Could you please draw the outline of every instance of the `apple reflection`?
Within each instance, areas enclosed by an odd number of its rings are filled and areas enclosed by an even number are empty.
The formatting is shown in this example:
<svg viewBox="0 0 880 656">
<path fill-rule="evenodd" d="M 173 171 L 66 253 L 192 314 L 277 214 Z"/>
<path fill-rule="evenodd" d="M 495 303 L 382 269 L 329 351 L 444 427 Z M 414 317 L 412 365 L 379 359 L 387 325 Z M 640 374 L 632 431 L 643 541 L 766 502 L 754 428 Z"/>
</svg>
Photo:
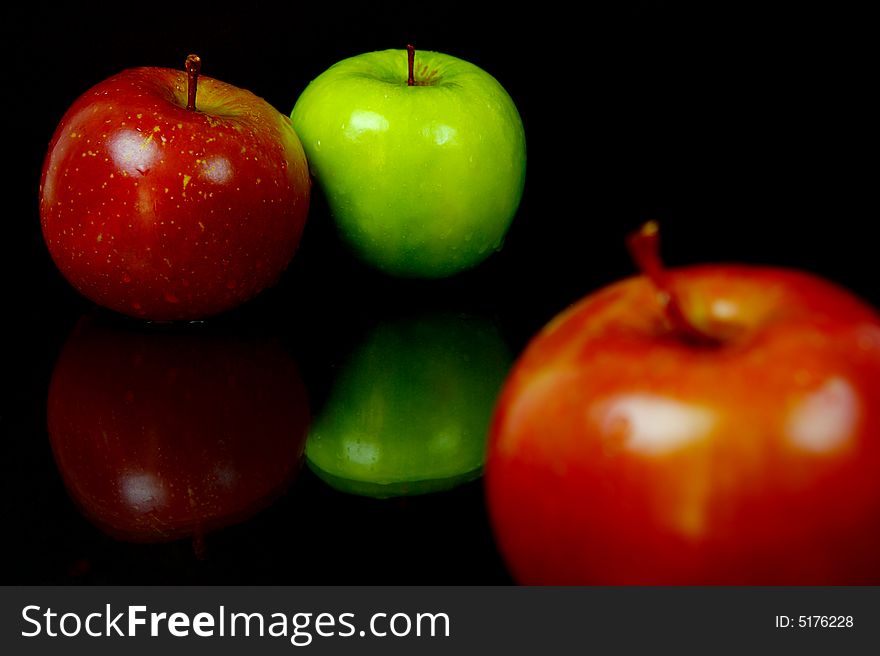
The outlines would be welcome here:
<svg viewBox="0 0 880 656">
<path fill-rule="evenodd" d="M 307 461 L 311 469 L 334 488 L 345 492 L 381 498 L 448 490 L 482 475 L 488 427 L 496 398 L 513 359 L 496 325 L 487 318 L 453 313 L 430 313 L 380 321 L 357 348 L 338 377 L 311 430 L 306 448 Z"/>
<path fill-rule="evenodd" d="M 307 394 L 295 362 L 280 344 L 271 340 L 214 334 L 198 326 L 132 326 L 100 315 L 81 318 L 58 358 L 50 386 L 47 411 L 48 430 L 56 462 L 71 497 L 90 521 L 116 539 L 140 542 L 163 542 L 194 535 L 197 545 L 206 532 L 250 518 L 284 492 L 300 468 L 309 421 Z"/>
</svg>

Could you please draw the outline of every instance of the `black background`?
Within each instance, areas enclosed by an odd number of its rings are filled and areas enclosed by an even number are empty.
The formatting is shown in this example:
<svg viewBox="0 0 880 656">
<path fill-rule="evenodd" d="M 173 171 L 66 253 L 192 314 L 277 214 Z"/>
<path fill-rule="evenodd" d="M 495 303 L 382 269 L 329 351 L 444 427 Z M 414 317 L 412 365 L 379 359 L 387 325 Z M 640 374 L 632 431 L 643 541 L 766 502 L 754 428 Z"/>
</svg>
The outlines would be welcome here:
<svg viewBox="0 0 880 656">
<path fill-rule="evenodd" d="M 66 495 L 45 432 L 45 397 L 55 358 L 78 318 L 94 309 L 59 276 L 42 242 L 36 201 L 40 170 L 49 140 L 64 111 L 85 89 L 126 67 L 148 65 L 180 67 L 189 52 L 201 54 L 204 73 L 251 90 L 287 114 L 307 82 L 344 56 L 407 44 L 453 54 L 483 67 L 504 85 L 521 111 L 529 146 L 525 196 L 502 251 L 471 272 L 440 282 L 390 280 L 355 263 L 336 242 L 323 201 L 316 193 L 300 252 L 278 286 L 213 323 L 232 332 L 254 326 L 281 335 L 301 364 L 315 410 L 319 409 L 338 365 L 364 325 L 413 306 L 481 312 L 496 319 L 515 354 L 556 313 L 585 294 L 632 272 L 623 237 L 648 218 L 661 221 L 667 262 L 739 261 L 796 267 L 827 277 L 880 304 L 872 223 L 877 219 L 876 199 L 868 190 L 868 171 L 876 169 L 869 98 L 877 73 L 869 68 L 866 18 L 837 9 L 776 4 L 639 2 L 591 3 L 575 11 L 545 3 L 522 8 L 458 3 L 285 4 L 246 2 L 234 8 L 190 1 L 173 4 L 141 3 L 127 9 L 103 3 L 54 7 L 39 3 L 2 9 L 3 93 L 2 332 L 3 391 L 0 409 L 4 541 L 13 555 L 5 560 L 4 583 L 509 583 L 492 541 L 478 481 L 448 494 L 381 502 L 336 494 L 305 471 L 281 500 L 251 520 L 209 536 L 206 556 L 197 560 L 190 544 L 135 545 L 111 541 L 85 520 Z"/>
</svg>

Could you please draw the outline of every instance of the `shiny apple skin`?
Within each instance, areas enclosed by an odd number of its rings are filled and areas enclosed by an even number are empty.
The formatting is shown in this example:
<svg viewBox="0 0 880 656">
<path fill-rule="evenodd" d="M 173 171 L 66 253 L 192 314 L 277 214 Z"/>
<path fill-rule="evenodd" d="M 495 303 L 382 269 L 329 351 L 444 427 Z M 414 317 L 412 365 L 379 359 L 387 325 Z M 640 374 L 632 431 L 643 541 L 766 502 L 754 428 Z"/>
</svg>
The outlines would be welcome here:
<svg viewBox="0 0 880 656">
<path fill-rule="evenodd" d="M 486 470 L 487 501 L 495 535 L 515 580 L 525 584 L 599 585 L 704 584 L 725 585 L 880 584 L 880 319 L 873 309 L 843 289 L 808 274 L 762 267 L 710 265 L 673 270 L 673 282 L 692 321 L 725 338 L 721 347 L 688 345 L 669 331 L 652 285 L 644 276 L 625 280 L 592 294 L 557 317 L 531 342 L 509 376 L 497 405 L 490 434 Z"/>
<path fill-rule="evenodd" d="M 288 265 L 300 241 L 309 206 L 310 181 L 303 148 L 288 119 L 252 93 L 202 75 L 198 80 L 197 111 L 186 110 L 186 72 L 157 68 L 128 69 L 96 85 L 75 101 L 56 128 L 43 167 L 40 189 L 40 213 L 45 242 L 60 271 L 77 290 L 100 305 L 131 316 L 160 320 L 196 319 L 214 315 L 241 304 L 275 282 Z"/>
<path fill-rule="evenodd" d="M 47 403 L 48 432 L 58 469 L 72 498 L 90 521 L 115 539 L 138 542 L 164 542 L 190 536 L 200 537 L 211 530 L 243 521 L 271 503 L 284 492 L 301 469 L 309 418 L 308 397 L 296 364 L 278 342 L 215 335 L 138 331 L 87 318 L 80 321 L 60 354 L 54 370 Z"/>
<path fill-rule="evenodd" d="M 305 148 L 313 175 L 323 191 L 342 240 L 363 261 L 390 275 L 408 278 L 442 278 L 475 267 L 499 250 L 517 211 L 524 188 L 526 167 L 526 140 L 522 120 L 511 97 L 496 79 L 476 65 L 443 53 L 419 50 L 415 54 L 415 85 L 408 86 L 407 52 L 393 49 L 362 54 L 337 62 L 310 83 L 297 100 L 290 116 Z"/>
</svg>

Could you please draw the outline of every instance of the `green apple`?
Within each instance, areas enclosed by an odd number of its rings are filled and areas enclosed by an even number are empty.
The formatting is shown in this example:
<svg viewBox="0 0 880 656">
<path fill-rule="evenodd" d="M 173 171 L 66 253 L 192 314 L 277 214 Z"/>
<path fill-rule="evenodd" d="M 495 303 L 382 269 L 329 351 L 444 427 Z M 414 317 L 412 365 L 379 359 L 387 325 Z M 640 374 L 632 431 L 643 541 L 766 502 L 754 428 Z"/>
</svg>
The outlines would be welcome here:
<svg viewBox="0 0 880 656">
<path fill-rule="evenodd" d="M 478 67 L 451 55 L 408 49 L 366 53 L 338 62 L 312 81 L 299 97 L 290 117 L 304 146 L 312 174 L 324 193 L 342 239 L 363 260 L 394 276 L 432 278 L 445 277 L 477 265 L 500 247 L 520 202 L 525 178 L 526 147 L 522 120 L 511 98 L 495 78 Z"/>
<path fill-rule="evenodd" d="M 378 323 L 354 352 L 338 378 L 312 427 L 306 443 L 307 462 L 313 471 L 332 486 L 346 492 L 381 498 L 446 490 L 481 476 L 490 419 L 496 396 L 512 363 L 510 352 L 495 324 L 486 318 L 448 314 L 429 314 Z"/>
</svg>

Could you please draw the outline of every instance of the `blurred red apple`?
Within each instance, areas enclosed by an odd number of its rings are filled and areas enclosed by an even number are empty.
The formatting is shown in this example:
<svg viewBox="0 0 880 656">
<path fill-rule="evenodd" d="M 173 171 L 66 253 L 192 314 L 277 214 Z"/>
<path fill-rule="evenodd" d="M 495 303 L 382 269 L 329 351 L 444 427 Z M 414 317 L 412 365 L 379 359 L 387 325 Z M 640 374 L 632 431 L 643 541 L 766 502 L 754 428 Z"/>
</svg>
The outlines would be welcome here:
<svg viewBox="0 0 880 656">
<path fill-rule="evenodd" d="M 307 395 L 295 363 L 278 343 L 185 331 L 139 330 L 86 318 L 78 324 L 55 365 L 48 398 L 48 431 L 58 467 L 71 497 L 91 521 L 115 538 L 133 541 L 165 541 L 205 532 L 243 520 L 269 504 L 286 489 L 301 467 L 309 418 Z"/>
<path fill-rule="evenodd" d="M 515 578 L 524 584 L 751 584 L 880 584 L 880 318 L 874 309 L 844 289 L 806 273 L 757 266 L 705 265 L 665 271 L 659 261 L 656 224 L 648 224 L 630 243 L 645 275 L 621 281 L 586 297 L 551 322 L 527 347 L 504 387 L 494 415 L 486 467 L 487 500 L 498 544 Z"/>
<path fill-rule="evenodd" d="M 96 85 L 73 103 L 56 129 L 44 163 L 40 191 L 40 212 L 44 237 L 55 264 L 74 287 L 96 303 L 131 316 L 163 320 L 203 318 L 237 306 L 275 282 L 293 257 L 303 230 L 309 204 L 310 182 L 304 151 L 289 119 L 252 93 L 208 77 L 198 77 L 198 57 L 187 59 L 189 73 L 156 67 L 126 70 Z"/>
</svg>

